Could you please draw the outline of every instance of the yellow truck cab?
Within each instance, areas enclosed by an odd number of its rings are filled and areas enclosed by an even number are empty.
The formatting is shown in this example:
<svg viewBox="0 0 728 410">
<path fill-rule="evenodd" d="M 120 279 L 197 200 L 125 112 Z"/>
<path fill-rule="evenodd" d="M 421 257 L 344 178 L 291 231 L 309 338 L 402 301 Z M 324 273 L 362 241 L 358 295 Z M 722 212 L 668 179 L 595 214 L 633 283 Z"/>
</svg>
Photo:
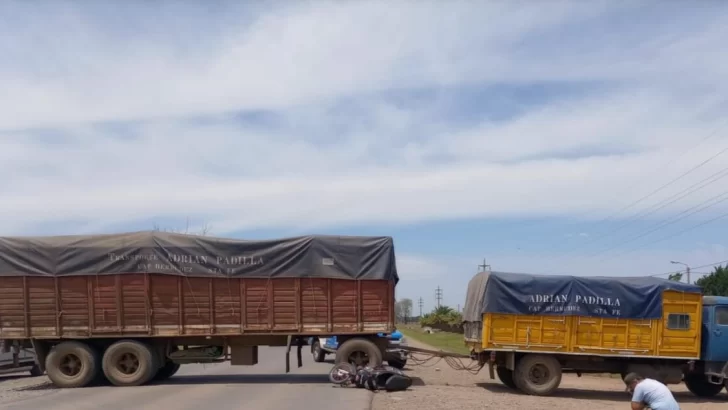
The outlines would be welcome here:
<svg viewBox="0 0 728 410">
<path fill-rule="evenodd" d="M 718 394 L 726 382 L 725 368 L 721 367 L 728 359 L 722 356 L 706 369 L 704 359 L 705 344 L 712 333 L 706 334 L 706 325 L 713 329 L 703 315 L 715 316 L 714 309 L 706 309 L 700 287 L 683 283 L 650 277 L 593 277 L 555 276 L 494 272 L 480 272 L 470 281 L 463 313 L 465 342 L 471 349 L 473 357 L 490 366 L 491 379 L 497 376 L 506 385 L 532 395 L 549 395 L 558 388 L 563 372 L 624 374 L 633 372 L 670 384 L 679 384 L 684 378 L 692 392 L 703 397 Z"/>
</svg>

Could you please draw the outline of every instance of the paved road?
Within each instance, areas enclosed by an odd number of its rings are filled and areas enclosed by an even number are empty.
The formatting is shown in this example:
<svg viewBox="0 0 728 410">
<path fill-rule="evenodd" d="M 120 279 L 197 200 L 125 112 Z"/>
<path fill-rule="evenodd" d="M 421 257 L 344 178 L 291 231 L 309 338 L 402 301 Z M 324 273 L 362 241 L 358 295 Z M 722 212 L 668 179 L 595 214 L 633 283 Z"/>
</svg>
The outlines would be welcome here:
<svg viewBox="0 0 728 410">
<path fill-rule="evenodd" d="M 304 367 L 296 368 L 294 351 L 292 355 L 292 372 L 285 375 L 284 348 L 272 348 L 260 347 L 259 362 L 256 366 L 231 366 L 227 363 L 212 365 L 183 365 L 177 375 L 165 382 L 155 385 L 123 388 L 108 386 L 74 389 L 43 388 L 0 399 L 0 408 L 7 410 L 32 410 L 43 409 L 66 410 L 88 410 L 92 409 L 115 410 L 127 409 L 142 410 L 150 409 L 179 410 L 219 409 L 282 410 L 290 409 L 341 410 L 370 410 L 372 394 L 366 390 L 353 388 L 340 388 L 329 383 L 327 374 L 331 367 L 332 363 L 314 363 L 309 354 L 304 354 Z M 0 376 L 0 385 L 16 381 L 3 382 Z"/>
</svg>

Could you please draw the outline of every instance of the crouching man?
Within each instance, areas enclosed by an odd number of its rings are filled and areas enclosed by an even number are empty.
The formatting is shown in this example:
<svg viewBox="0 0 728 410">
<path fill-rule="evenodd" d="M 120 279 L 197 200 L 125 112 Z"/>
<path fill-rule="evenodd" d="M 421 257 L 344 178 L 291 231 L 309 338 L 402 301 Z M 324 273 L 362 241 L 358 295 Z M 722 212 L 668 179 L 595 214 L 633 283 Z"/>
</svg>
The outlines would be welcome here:
<svg viewBox="0 0 728 410">
<path fill-rule="evenodd" d="M 623 378 L 628 392 L 632 393 L 631 406 L 631 410 L 642 410 L 648 408 L 654 410 L 680 410 L 680 407 L 669 389 L 665 385 L 658 381 L 649 378 L 645 379 L 635 373 L 630 373 Z"/>
</svg>

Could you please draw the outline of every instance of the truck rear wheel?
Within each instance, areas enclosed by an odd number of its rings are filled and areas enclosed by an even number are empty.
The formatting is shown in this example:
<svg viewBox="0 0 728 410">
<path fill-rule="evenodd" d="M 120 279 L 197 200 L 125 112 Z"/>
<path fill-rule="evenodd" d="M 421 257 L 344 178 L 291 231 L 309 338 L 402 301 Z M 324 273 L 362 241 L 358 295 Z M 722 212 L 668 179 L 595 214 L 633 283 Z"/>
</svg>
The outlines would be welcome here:
<svg viewBox="0 0 728 410">
<path fill-rule="evenodd" d="M 518 389 L 514 381 L 514 372 L 506 367 L 498 366 L 496 369 L 496 373 L 503 385 L 512 389 Z"/>
<path fill-rule="evenodd" d="M 551 394 L 559 387 L 562 377 L 562 369 L 560 364 L 556 359 L 551 356 L 543 355 L 527 355 L 518 361 L 513 376 L 514 384 L 523 392 L 530 395 L 541 396 L 546 396 Z"/>
<path fill-rule="evenodd" d="M 686 386 L 690 392 L 699 397 L 711 397 L 715 396 L 721 392 L 723 388 L 723 385 L 709 383 L 705 375 L 697 374 L 685 374 L 684 381 Z"/>
<path fill-rule="evenodd" d="M 103 371 L 109 381 L 116 386 L 136 386 L 144 384 L 150 381 L 156 374 L 159 369 L 156 353 L 147 345 L 133 340 L 122 340 L 111 345 L 106 351 L 103 357 Z"/>
<path fill-rule="evenodd" d="M 75 341 L 67 341 L 54 346 L 50 351 L 46 358 L 45 365 L 47 375 L 54 385 L 63 388 L 72 388 L 85 387 L 94 381 L 100 372 L 100 362 L 98 353 L 89 345 Z"/>
<path fill-rule="evenodd" d="M 355 367 L 362 366 L 368 366 L 373 367 L 381 365 L 383 361 L 382 354 L 378 346 L 372 341 L 362 338 L 354 338 L 346 341 L 337 348 L 335 359 L 335 365 L 344 362 L 352 363 Z"/>
</svg>

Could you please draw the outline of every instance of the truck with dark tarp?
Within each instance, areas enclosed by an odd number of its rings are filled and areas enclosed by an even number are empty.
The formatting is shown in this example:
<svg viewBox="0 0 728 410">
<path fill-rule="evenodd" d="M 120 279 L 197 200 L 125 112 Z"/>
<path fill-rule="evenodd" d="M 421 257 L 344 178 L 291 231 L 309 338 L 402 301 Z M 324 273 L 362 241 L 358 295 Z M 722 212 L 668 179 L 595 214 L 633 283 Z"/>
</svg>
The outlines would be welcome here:
<svg viewBox="0 0 728 410">
<path fill-rule="evenodd" d="M 0 339 L 8 352 L 34 350 L 38 371 L 45 371 L 53 383 L 60 387 L 83 387 L 104 379 L 117 386 L 131 386 L 172 377 L 182 364 L 230 361 L 234 365 L 256 365 L 259 346 L 286 346 L 286 372 L 292 347 L 297 349 L 298 366 L 302 366 L 301 351 L 309 337 L 336 336 L 339 342 L 335 362 L 381 365 L 389 340 L 376 335 L 394 331 L 394 293 L 398 278 L 392 237 L 313 236 L 251 241 L 151 231 L 118 234 L 35 237 L 0 237 Z"/>
<path fill-rule="evenodd" d="M 463 314 L 465 342 L 471 349 L 471 356 L 490 368 L 490 378 L 498 377 L 504 385 L 534 395 L 549 395 L 559 387 L 563 373 L 611 373 L 623 376 L 632 372 L 670 384 L 684 383 L 693 394 L 703 397 L 715 396 L 728 386 L 728 297 L 703 296 L 698 286 L 652 277 L 594 277 L 554 276 L 496 272 L 480 272 L 469 281 Z"/>
</svg>

